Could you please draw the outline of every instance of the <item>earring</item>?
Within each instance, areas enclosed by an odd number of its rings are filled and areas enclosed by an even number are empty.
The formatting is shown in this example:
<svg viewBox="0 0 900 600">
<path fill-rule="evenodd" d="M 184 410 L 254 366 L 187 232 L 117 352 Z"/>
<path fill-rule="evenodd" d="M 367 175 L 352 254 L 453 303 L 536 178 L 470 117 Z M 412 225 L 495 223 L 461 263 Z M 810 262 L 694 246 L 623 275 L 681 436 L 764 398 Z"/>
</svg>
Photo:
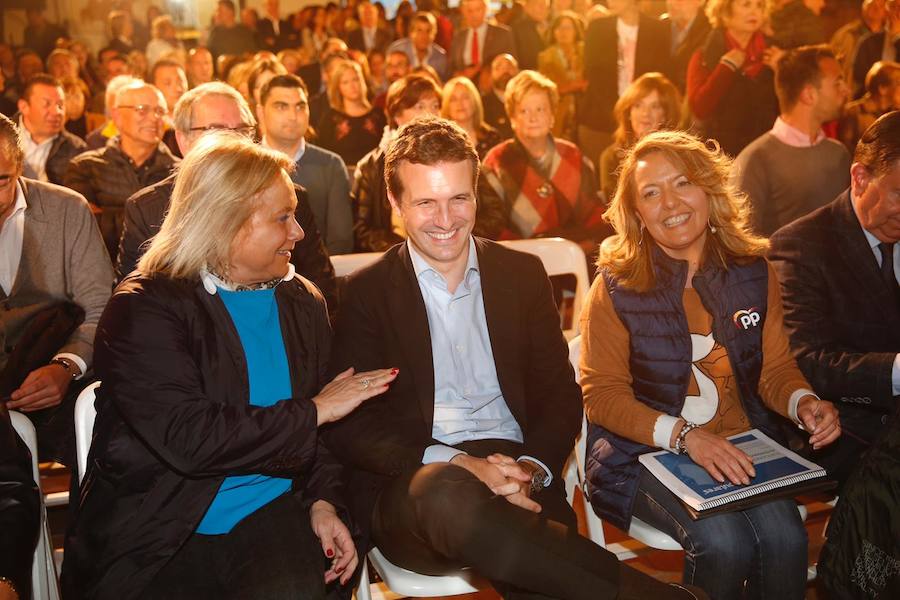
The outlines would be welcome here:
<svg viewBox="0 0 900 600">
<path fill-rule="evenodd" d="M 710 220 L 708 218 L 708 226 L 711 233 L 714 234 L 717 232 L 717 228 L 713 225 L 712 224 Z"/>
<path fill-rule="evenodd" d="M 640 235 L 638 243 L 639 246 L 642 246 L 644 231 L 645 228 L 643 224 L 641 224 L 640 229 Z"/>
</svg>

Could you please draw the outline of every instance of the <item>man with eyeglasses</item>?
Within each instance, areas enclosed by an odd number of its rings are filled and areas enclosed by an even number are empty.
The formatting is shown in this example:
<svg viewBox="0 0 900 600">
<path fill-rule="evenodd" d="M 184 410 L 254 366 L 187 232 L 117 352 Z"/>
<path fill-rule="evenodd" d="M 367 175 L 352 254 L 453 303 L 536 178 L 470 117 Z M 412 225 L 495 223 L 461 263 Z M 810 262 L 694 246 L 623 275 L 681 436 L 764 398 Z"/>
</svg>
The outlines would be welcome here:
<svg viewBox="0 0 900 600">
<path fill-rule="evenodd" d="M 253 138 L 256 132 L 255 119 L 247 103 L 235 89 L 221 82 L 210 82 L 194 88 L 183 95 L 174 108 L 173 115 L 177 142 L 183 154 L 187 153 L 205 132 L 227 130 Z M 123 229 L 120 241 L 116 266 L 117 277 L 119 281 L 133 271 L 145 248 L 144 244 L 158 231 L 167 211 L 175 181 L 175 174 L 135 193 L 125 204 Z M 304 232 L 304 238 L 296 243 L 290 258 L 298 273 L 314 282 L 322 292 L 330 308 L 337 306 L 336 285 L 334 272 L 308 200 L 306 190 L 295 185 L 298 200 L 295 216 Z"/>
<path fill-rule="evenodd" d="M 155 86 L 136 80 L 117 92 L 111 116 L 119 133 L 108 141 L 106 147 L 79 155 L 71 162 L 64 178 L 64 185 L 85 196 L 99 214 L 100 227 L 111 258 L 115 261 L 121 234 L 125 201 L 135 192 L 168 176 L 178 160 L 162 142 L 164 130 L 164 118 L 167 112 L 166 102 L 162 94 Z"/>
<path fill-rule="evenodd" d="M 39 459 L 71 464 L 74 398 L 82 384 L 78 382 L 90 369 L 97 321 L 110 295 L 113 280 L 112 268 L 95 220 L 85 199 L 80 195 L 62 187 L 22 176 L 26 161 L 21 132 L 10 119 L 0 115 L 0 403 L 29 417 L 38 429 Z"/>
</svg>

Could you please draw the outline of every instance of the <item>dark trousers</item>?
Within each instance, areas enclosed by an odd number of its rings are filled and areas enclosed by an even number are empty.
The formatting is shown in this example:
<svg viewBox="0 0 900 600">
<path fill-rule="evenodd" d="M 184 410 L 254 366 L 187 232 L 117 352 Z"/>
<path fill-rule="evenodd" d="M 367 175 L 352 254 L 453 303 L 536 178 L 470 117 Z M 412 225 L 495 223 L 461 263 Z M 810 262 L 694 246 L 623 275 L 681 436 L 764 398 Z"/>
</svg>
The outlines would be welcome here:
<svg viewBox="0 0 900 600">
<path fill-rule="evenodd" d="M 324 583 L 325 557 L 320 544 L 310 527 L 308 513 L 291 494 L 286 494 L 242 520 L 230 533 L 222 535 L 193 535 L 157 575 L 141 597 L 145 600 L 261 599 L 272 600 L 313 600 L 327 597 Z"/>
<path fill-rule="evenodd" d="M 445 462 L 425 466 L 395 479 L 384 488 L 376 503 L 373 515 L 373 539 L 386 557 L 399 566 L 424 574 L 438 575 L 470 565 L 491 581 L 506 598 L 620 599 L 647 598 L 658 600 L 681 597 L 676 590 L 619 563 L 615 556 L 577 533 L 575 514 L 566 501 L 561 480 L 533 498 L 543 507 L 539 515 L 513 505 L 502 497 L 495 497 L 489 488 L 465 469 Z M 464 443 L 459 447 L 474 456 L 484 457 L 495 451 L 517 457 L 520 449 L 517 444 L 494 440 Z"/>
</svg>

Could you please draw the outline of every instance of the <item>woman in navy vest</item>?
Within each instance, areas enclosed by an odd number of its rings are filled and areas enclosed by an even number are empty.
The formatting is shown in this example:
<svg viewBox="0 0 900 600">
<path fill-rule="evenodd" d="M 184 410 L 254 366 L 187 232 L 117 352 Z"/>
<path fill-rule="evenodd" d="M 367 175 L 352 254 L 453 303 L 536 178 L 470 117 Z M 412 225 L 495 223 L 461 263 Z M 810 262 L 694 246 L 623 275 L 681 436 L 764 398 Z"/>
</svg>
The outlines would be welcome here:
<svg viewBox="0 0 900 600">
<path fill-rule="evenodd" d="M 97 395 L 97 418 L 81 496 L 67 536 L 63 582 L 66 598 L 131 599 L 321 598 L 349 580 L 357 565 L 356 549 L 345 521 L 340 466 L 318 439 L 319 427 L 343 417 L 367 399 L 384 392 L 397 371 L 386 369 L 356 374 L 349 369 L 328 383 L 325 377 L 332 336 L 324 301 L 316 286 L 294 273 L 289 254 L 304 234 L 294 218 L 296 198 L 289 174 L 294 165 L 288 157 L 233 134 L 211 133 L 202 137 L 180 165 L 168 215 L 134 273 L 118 286 L 97 325 L 95 368 L 102 383 Z"/>
<path fill-rule="evenodd" d="M 726 184 L 730 163 L 725 155 L 684 132 L 656 132 L 641 139 L 625 157 L 616 195 L 606 215 L 618 233 L 603 243 L 598 262 L 601 276 L 595 280 L 584 317 L 581 374 L 588 421 L 588 473 L 590 501 L 599 515 L 627 531 L 632 514 L 677 539 L 685 550 L 684 582 L 703 588 L 714 600 L 742 598 L 747 581 L 751 598 L 802 599 L 806 580 L 807 538 L 795 504 L 791 499 L 772 501 L 750 508 L 693 521 L 679 500 L 639 464 L 638 455 L 662 448 L 687 454 L 718 483 L 746 484 L 755 473 L 750 458 L 724 438 L 755 427 L 779 440 L 779 419 L 789 418 L 811 433 L 810 442 L 815 450 L 835 440 L 841 432 L 834 406 L 814 396 L 792 357 L 782 323 L 782 308 L 778 282 L 763 256 L 768 242 L 748 232 L 749 205 Z"/>
</svg>

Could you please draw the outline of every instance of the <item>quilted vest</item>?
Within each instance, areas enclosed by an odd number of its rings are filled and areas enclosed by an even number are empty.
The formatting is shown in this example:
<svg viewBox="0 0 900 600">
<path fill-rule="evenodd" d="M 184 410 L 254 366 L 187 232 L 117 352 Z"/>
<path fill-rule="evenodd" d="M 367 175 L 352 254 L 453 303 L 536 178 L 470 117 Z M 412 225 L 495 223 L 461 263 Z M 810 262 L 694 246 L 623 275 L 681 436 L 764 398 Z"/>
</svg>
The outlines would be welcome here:
<svg viewBox="0 0 900 600">
<path fill-rule="evenodd" d="M 690 381 L 692 346 L 682 298 L 687 271 L 687 262 L 674 260 L 654 246 L 655 288 L 647 292 L 637 292 L 623 288 L 604 271 L 604 281 L 617 314 L 629 332 L 630 362 L 633 392 L 638 401 L 672 416 L 680 415 Z M 752 425 L 776 440 L 781 439 L 776 415 L 767 409 L 759 396 L 758 387 L 762 366 L 762 336 L 767 310 L 768 276 L 767 264 L 762 258 L 746 264 L 730 264 L 727 269 L 712 264 L 695 273 L 693 284 L 705 308 L 712 316 L 713 338 L 726 349 L 738 389 L 742 405 Z M 588 424 L 586 465 L 588 494 L 593 507 L 599 516 L 626 531 L 629 527 L 640 471 L 638 455 L 658 449 L 619 436 L 598 425 Z"/>
</svg>

